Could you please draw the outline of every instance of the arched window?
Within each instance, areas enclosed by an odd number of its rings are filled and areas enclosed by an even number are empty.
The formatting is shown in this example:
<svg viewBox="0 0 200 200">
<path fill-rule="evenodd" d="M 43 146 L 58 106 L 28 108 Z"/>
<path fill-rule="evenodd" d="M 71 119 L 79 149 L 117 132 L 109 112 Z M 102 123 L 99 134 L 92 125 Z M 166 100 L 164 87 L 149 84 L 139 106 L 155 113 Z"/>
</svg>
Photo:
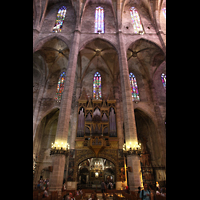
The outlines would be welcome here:
<svg viewBox="0 0 200 200">
<path fill-rule="evenodd" d="M 96 72 L 94 76 L 93 83 L 93 99 L 101 99 L 101 76 L 99 72 Z"/>
<path fill-rule="evenodd" d="M 62 72 L 60 76 L 58 81 L 56 95 L 55 99 L 58 103 L 59 102 L 61 101 L 64 88 L 64 84 L 66 75 L 66 72 Z"/>
<path fill-rule="evenodd" d="M 164 17 L 166 18 L 166 8 L 164 8 L 162 9 Z"/>
<path fill-rule="evenodd" d="M 166 76 L 163 72 L 161 75 L 161 79 L 163 84 L 163 86 L 166 90 Z"/>
<path fill-rule="evenodd" d="M 133 73 L 130 73 L 129 76 L 131 88 L 131 90 L 133 101 L 139 101 L 140 100 L 139 95 L 139 93 L 136 79 Z"/>
<path fill-rule="evenodd" d="M 134 32 L 134 33 L 139 34 L 143 34 L 144 32 L 141 22 L 140 17 L 137 10 L 135 9 L 137 8 L 131 7 L 130 12 L 130 16 L 131 14 L 132 21 Z"/>
<path fill-rule="evenodd" d="M 64 21 L 66 13 L 66 7 L 64 6 L 62 6 L 59 10 L 57 14 L 56 20 L 53 30 L 53 32 L 57 32 L 55 33 L 60 32 L 61 32 L 61 31 Z"/>
<path fill-rule="evenodd" d="M 95 33 L 100 33 L 98 34 L 103 33 L 104 33 L 104 9 L 102 7 L 98 7 L 96 8 L 95 17 Z"/>
</svg>

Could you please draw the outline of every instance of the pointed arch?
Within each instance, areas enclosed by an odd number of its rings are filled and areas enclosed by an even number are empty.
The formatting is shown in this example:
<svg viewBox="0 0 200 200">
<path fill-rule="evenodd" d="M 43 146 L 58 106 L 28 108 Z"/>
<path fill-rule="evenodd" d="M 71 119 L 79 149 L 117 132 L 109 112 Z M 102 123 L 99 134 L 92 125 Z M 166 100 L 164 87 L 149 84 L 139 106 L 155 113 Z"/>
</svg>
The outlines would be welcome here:
<svg viewBox="0 0 200 200">
<path fill-rule="evenodd" d="M 57 32 L 55 33 L 60 32 L 61 32 L 61 31 L 64 21 L 66 13 L 67 10 L 65 6 L 62 6 L 58 11 L 55 23 L 53 30 L 53 32 Z"/>
<path fill-rule="evenodd" d="M 99 72 L 97 72 L 94 74 L 93 83 L 93 99 L 101 99 L 101 76 Z"/>
<path fill-rule="evenodd" d="M 58 102 L 60 102 L 62 98 L 62 96 L 64 89 L 64 85 L 66 74 L 66 72 L 62 72 L 59 78 L 57 86 L 56 95 L 55 100 Z"/>
<path fill-rule="evenodd" d="M 130 73 L 129 76 L 130 82 L 131 90 L 133 101 L 140 101 L 139 93 L 137 83 L 136 78 L 133 73 Z"/>
</svg>

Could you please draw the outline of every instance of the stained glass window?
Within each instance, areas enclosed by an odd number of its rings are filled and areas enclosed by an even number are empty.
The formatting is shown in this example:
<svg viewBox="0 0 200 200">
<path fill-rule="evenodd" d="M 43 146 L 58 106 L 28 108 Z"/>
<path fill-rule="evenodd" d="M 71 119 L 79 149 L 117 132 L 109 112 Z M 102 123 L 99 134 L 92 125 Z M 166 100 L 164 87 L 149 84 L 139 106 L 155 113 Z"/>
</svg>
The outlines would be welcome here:
<svg viewBox="0 0 200 200">
<path fill-rule="evenodd" d="M 93 99 L 101 99 L 101 76 L 99 72 L 96 72 L 94 76 L 93 83 Z"/>
<path fill-rule="evenodd" d="M 55 99 L 58 103 L 59 102 L 61 101 L 64 88 L 64 84 L 66 75 L 66 72 L 62 72 L 60 76 L 58 81 L 56 95 Z"/>
<path fill-rule="evenodd" d="M 103 33 L 104 33 L 104 9 L 102 7 L 98 7 L 96 8 L 95 17 L 95 33 L 100 33 L 98 34 Z"/>
<path fill-rule="evenodd" d="M 162 9 L 164 17 L 166 18 L 166 8 L 164 8 Z"/>
<path fill-rule="evenodd" d="M 131 7 L 130 12 L 130 16 L 131 14 L 132 21 L 134 32 L 134 33 L 139 34 L 137 33 L 142 34 L 144 33 L 144 32 L 141 22 L 140 17 L 137 10 L 135 9 L 137 8 Z"/>
<path fill-rule="evenodd" d="M 131 90 L 133 101 L 139 101 L 140 100 L 138 88 L 136 79 L 133 73 L 130 73 L 129 76 L 131 88 Z"/>
<path fill-rule="evenodd" d="M 163 72 L 161 75 L 161 79 L 163 84 L 163 86 L 166 90 L 166 76 Z"/>
<path fill-rule="evenodd" d="M 60 32 L 61 32 L 61 31 L 64 21 L 66 13 L 66 7 L 64 6 L 62 6 L 59 10 L 57 14 L 56 20 L 53 30 L 53 32 L 57 32 L 55 33 Z"/>
</svg>

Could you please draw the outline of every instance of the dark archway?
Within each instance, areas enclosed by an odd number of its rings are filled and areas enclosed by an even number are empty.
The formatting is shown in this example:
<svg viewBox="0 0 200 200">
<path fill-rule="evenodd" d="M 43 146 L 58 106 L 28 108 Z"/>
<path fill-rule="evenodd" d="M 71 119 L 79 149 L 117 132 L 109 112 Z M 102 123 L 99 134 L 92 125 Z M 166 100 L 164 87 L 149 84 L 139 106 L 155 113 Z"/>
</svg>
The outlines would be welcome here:
<svg viewBox="0 0 200 200">
<path fill-rule="evenodd" d="M 106 181 L 104 182 L 107 183 L 111 182 L 114 184 L 117 180 L 117 172 L 118 168 L 117 161 L 115 164 L 115 161 L 111 159 L 107 159 L 102 157 L 97 158 L 95 157 L 89 157 L 85 159 L 78 159 L 78 162 L 75 162 L 75 172 L 77 169 L 77 180 L 78 184 L 77 187 L 95 189 L 100 189 L 101 185 L 100 185 L 102 181 Z"/>
<path fill-rule="evenodd" d="M 78 170 L 77 177 L 78 187 L 82 188 L 99 189 L 101 188 L 101 182 L 104 181 L 108 184 L 110 182 L 114 183 L 116 180 L 116 168 L 114 163 L 107 159 L 103 158 L 99 158 L 91 157 L 93 158 L 88 158 L 84 160 L 78 164 Z"/>
<path fill-rule="evenodd" d="M 59 108 L 54 108 L 56 109 L 51 110 L 41 121 L 37 128 L 36 135 L 33 142 L 33 153 L 37 158 L 36 163 L 37 161 L 37 165 L 34 176 L 34 182 L 32 183 L 36 184 L 39 179 L 41 175 L 45 178 L 49 178 L 49 174 L 47 172 L 45 175 L 44 171 L 48 171 L 50 169 L 47 167 L 51 166 L 52 160 L 50 156 L 50 150 L 51 146 L 55 141 L 56 132 L 58 120 L 59 112 Z"/>
</svg>

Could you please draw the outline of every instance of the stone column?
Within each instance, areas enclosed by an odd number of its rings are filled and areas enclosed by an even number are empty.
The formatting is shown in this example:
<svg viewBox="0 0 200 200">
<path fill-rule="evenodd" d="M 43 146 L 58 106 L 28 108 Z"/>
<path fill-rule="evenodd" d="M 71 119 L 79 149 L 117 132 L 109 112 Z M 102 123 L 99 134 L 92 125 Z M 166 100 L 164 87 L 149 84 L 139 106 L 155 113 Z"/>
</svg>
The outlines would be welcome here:
<svg viewBox="0 0 200 200">
<path fill-rule="evenodd" d="M 134 108 L 132 99 L 131 90 L 129 79 L 129 72 L 127 60 L 126 50 L 124 45 L 123 36 L 121 31 L 118 32 L 119 48 L 119 65 L 120 73 L 121 85 L 122 97 L 123 97 L 122 101 L 123 109 L 124 123 L 125 133 L 126 147 L 129 148 L 133 148 L 138 144 L 137 133 L 136 125 L 135 121 Z M 140 173 L 139 173 L 141 169 L 140 162 L 140 161 L 137 155 L 130 155 L 128 156 L 127 157 L 127 167 L 131 167 L 133 171 L 128 173 L 128 179 L 130 190 L 134 190 L 139 186 L 141 186 L 141 181 L 137 181 L 141 179 Z"/>
<path fill-rule="evenodd" d="M 123 129 L 123 121 L 121 120 L 123 115 L 123 113 L 121 113 L 121 110 L 119 96 L 119 89 L 117 85 L 117 80 L 116 82 L 115 80 L 114 87 L 114 91 L 116 102 L 116 120 L 117 132 L 117 136 L 119 140 L 119 149 L 122 149 L 123 147 L 124 142 Z M 114 79 L 116 80 L 116 78 Z"/>
<path fill-rule="evenodd" d="M 123 99 L 122 98 L 123 110 L 124 119 L 125 133 L 126 145 L 130 147 L 132 147 L 137 144 L 138 140 L 137 141 L 137 136 L 135 120 L 133 103 L 132 99 L 130 83 L 129 78 L 129 72 L 127 60 L 126 51 L 124 45 L 122 33 L 119 31 L 118 37 L 119 41 L 119 62 L 120 74 L 121 84 L 121 88 Z"/>
<path fill-rule="evenodd" d="M 51 173 L 50 174 L 49 191 L 58 191 L 58 195 L 60 196 L 61 194 L 63 182 L 64 175 L 65 161 L 65 155 L 61 154 L 55 154 L 50 156 L 52 157 L 53 172 Z"/>
<path fill-rule="evenodd" d="M 78 52 L 80 36 L 80 33 L 77 29 L 74 34 L 72 49 L 70 50 L 68 66 L 64 88 L 63 95 L 62 93 L 61 110 L 60 108 L 58 123 L 55 141 L 56 142 L 58 143 L 66 141 L 67 143 L 69 125 L 71 110 L 72 99 L 74 87 L 75 76 L 77 61 L 78 56 Z"/>
<path fill-rule="evenodd" d="M 128 172 L 128 175 L 129 187 L 131 191 L 137 191 L 139 186 L 141 187 L 143 185 L 141 169 L 140 160 L 139 156 L 135 154 L 131 155 L 127 155 L 127 166 L 130 167 L 131 167 L 131 172 Z"/>
<path fill-rule="evenodd" d="M 162 119 L 164 118 L 162 117 L 159 105 L 159 100 L 158 102 L 157 94 L 155 89 L 155 85 L 153 80 L 152 79 L 149 83 L 149 86 L 151 91 L 153 104 L 154 104 L 154 109 L 156 117 L 157 125 L 157 130 L 155 134 L 159 145 L 160 144 L 161 144 L 159 154 L 160 154 L 159 156 L 161 159 L 161 163 L 158 163 L 162 166 L 166 166 L 166 133 L 165 126 Z"/>
<path fill-rule="evenodd" d="M 72 99 L 75 77 L 76 68 L 78 55 L 80 36 L 80 32 L 77 30 L 75 30 L 71 48 L 69 56 L 68 69 L 66 76 L 66 82 L 65 80 L 64 90 L 62 95 L 61 106 L 59 114 L 58 122 L 55 140 L 55 147 L 62 147 L 60 146 L 66 147 L 67 144 L 69 124 L 71 111 Z M 55 153 L 52 157 L 53 161 L 53 171 L 50 178 L 50 182 L 49 189 L 50 191 L 54 191 L 54 190 L 58 191 L 59 196 L 61 195 L 62 185 L 64 173 L 65 161 L 65 156 L 61 154 L 57 154 L 56 156 Z"/>
</svg>

